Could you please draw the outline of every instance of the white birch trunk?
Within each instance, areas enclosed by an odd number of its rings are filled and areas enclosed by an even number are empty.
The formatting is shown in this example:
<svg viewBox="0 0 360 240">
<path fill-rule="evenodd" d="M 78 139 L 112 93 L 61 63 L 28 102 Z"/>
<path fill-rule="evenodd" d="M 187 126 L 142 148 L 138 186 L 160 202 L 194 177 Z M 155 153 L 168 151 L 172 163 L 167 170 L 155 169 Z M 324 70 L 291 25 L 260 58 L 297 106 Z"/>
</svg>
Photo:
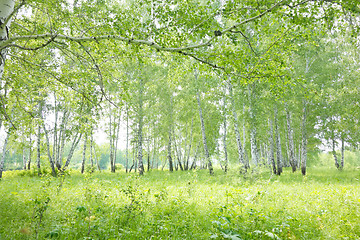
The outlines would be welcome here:
<svg viewBox="0 0 360 240">
<path fill-rule="evenodd" d="M 9 39 L 9 30 L 11 22 L 11 17 L 14 11 L 15 0 L 0 0 L 0 10 L 1 8 L 0 15 L 0 44 L 8 39 Z M 5 62 L 7 51 L 6 47 L 5 49 L 0 50 L 0 78 L 1 80 L 4 72 Z"/>
<path fill-rule="evenodd" d="M 341 158 L 340 169 L 342 170 L 344 166 L 344 149 L 345 151 L 344 137 L 342 137 L 341 140 Z"/>
<path fill-rule="evenodd" d="M 270 117 L 268 121 L 269 123 L 269 163 L 271 164 L 273 173 L 276 174 L 277 172 L 275 161 L 274 154 L 274 136 L 273 123 L 271 117 Z"/>
<path fill-rule="evenodd" d="M 291 119 L 291 114 L 286 104 L 285 105 L 286 116 L 287 122 L 287 126 L 288 140 L 289 162 L 292 168 L 292 171 L 295 172 L 296 170 L 296 166 L 295 151 L 293 133 L 293 131 Z"/>
<path fill-rule="evenodd" d="M 126 123 L 126 174 L 128 171 L 128 151 L 129 147 L 128 149 L 129 145 L 129 110 L 127 106 L 127 111 L 126 116 L 127 114 L 126 120 L 127 118 Z"/>
<path fill-rule="evenodd" d="M 336 152 L 336 140 L 333 132 L 332 141 L 332 152 L 334 159 L 336 168 L 339 169 L 340 166 L 338 160 Z"/>
<path fill-rule="evenodd" d="M 282 157 L 281 148 L 280 135 L 279 130 L 277 114 L 277 110 L 276 106 L 274 111 L 275 123 L 275 133 L 276 151 L 276 161 L 277 169 L 276 174 L 280 176 L 282 172 L 282 162 L 281 155 Z"/>
<path fill-rule="evenodd" d="M 83 175 L 85 168 L 86 155 L 87 143 L 87 133 L 86 133 L 84 138 L 83 151 L 83 155 L 81 167 L 81 172 Z"/>
<path fill-rule="evenodd" d="M 301 169 L 302 175 L 306 175 L 306 171 L 307 153 L 307 138 L 306 123 L 306 119 L 307 115 L 306 114 L 307 109 L 306 108 L 306 102 L 304 101 L 303 113 L 302 126 L 302 135 L 301 152 Z"/>
<path fill-rule="evenodd" d="M 223 139 L 224 157 L 224 163 L 225 161 L 224 168 L 224 172 L 227 173 L 228 169 L 228 163 L 227 146 L 226 140 L 227 134 L 227 126 L 226 109 L 226 96 L 224 91 L 223 104 L 223 129 L 224 127 Z"/>
<path fill-rule="evenodd" d="M 10 130 L 9 130 L 6 135 L 2 151 L 2 154 L 0 162 L 0 180 L 2 177 L 2 172 L 3 174 L 5 160 L 6 154 L 6 150 L 8 142 L 8 140 L 10 136 Z"/>
<path fill-rule="evenodd" d="M 143 175 L 144 171 L 143 160 L 143 154 L 142 150 L 143 138 L 142 127 L 143 129 L 143 95 L 142 97 L 143 91 L 143 81 L 141 77 L 140 76 L 139 83 L 140 87 L 139 96 L 139 113 L 138 132 L 138 165 L 139 175 Z"/>
<path fill-rule="evenodd" d="M 196 96 L 199 108 L 199 112 L 201 124 L 202 133 L 204 149 L 205 154 L 206 162 L 208 165 L 210 175 L 212 175 L 214 174 L 211 160 L 210 159 L 207 143 L 205 128 L 204 121 L 202 113 L 202 110 L 200 100 L 199 92 L 198 91 Z"/>
<path fill-rule="evenodd" d="M 243 169 L 244 167 L 245 173 L 247 170 L 247 164 L 245 163 L 241 140 L 241 138 L 238 125 L 238 119 L 237 115 L 234 101 L 233 96 L 232 86 L 230 80 L 228 84 L 229 88 L 229 94 L 232 107 L 231 110 L 232 108 L 233 121 L 235 134 L 237 146 L 239 160 L 240 166 L 241 164 Z"/>
</svg>

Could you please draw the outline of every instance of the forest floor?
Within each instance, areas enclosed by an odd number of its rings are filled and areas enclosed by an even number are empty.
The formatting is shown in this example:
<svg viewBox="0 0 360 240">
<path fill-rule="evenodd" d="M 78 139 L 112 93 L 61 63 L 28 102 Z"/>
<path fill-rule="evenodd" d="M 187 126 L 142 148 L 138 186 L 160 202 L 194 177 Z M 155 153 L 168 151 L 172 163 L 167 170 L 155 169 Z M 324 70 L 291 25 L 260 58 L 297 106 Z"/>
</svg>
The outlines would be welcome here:
<svg viewBox="0 0 360 240">
<path fill-rule="evenodd" d="M 186 239 L 360 239 L 360 171 L 355 169 L 339 171 L 332 169 L 309 169 L 307 177 L 303 177 L 299 172 L 291 173 L 288 169 L 279 177 L 270 174 L 268 170 L 258 170 L 248 175 L 240 175 L 235 170 L 225 174 L 220 170 L 215 170 L 215 176 L 210 176 L 206 170 L 184 172 L 152 171 L 139 178 L 136 174 L 100 172 L 82 175 L 76 171 L 64 177 L 32 177 L 20 172 L 5 172 L 4 178 L 0 182 L 0 239 Z"/>
</svg>

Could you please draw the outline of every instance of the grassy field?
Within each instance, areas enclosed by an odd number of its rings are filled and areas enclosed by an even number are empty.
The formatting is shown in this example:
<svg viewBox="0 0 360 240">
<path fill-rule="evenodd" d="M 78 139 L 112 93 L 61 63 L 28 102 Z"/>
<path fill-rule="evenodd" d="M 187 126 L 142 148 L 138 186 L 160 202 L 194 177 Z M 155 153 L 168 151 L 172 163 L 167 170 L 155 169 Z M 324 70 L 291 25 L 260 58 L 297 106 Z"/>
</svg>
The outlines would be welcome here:
<svg viewBox="0 0 360 240">
<path fill-rule="evenodd" d="M 153 171 L 142 177 L 122 172 L 114 174 L 106 172 L 82 175 L 74 171 L 68 176 L 55 178 L 43 177 L 18 176 L 21 172 L 6 172 L 3 180 L 0 181 L 0 239 L 177 239 L 360 239 L 360 171 L 355 169 L 341 171 L 326 169 L 309 169 L 308 176 L 302 177 L 299 172 L 294 174 L 286 170 L 281 177 L 271 175 L 266 171 L 257 171 L 251 175 L 241 176 L 236 172 L 225 174 L 219 170 L 215 171 L 215 176 L 209 176 L 207 171 L 181 172 Z"/>
</svg>

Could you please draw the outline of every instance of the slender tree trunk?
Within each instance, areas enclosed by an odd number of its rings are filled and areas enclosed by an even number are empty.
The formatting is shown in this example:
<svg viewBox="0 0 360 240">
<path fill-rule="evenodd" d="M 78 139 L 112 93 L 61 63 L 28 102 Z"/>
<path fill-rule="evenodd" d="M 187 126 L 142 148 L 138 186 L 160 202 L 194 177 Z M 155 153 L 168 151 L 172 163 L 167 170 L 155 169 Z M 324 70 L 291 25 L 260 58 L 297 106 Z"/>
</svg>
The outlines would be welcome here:
<svg viewBox="0 0 360 240">
<path fill-rule="evenodd" d="M 182 163 L 180 148 L 179 144 L 176 143 L 175 134 L 173 129 L 173 133 L 174 147 L 175 151 L 178 162 L 179 163 L 177 163 L 180 168 L 181 171 L 185 170 L 184 169 Z"/>
<path fill-rule="evenodd" d="M 85 133 L 83 148 L 83 155 L 81 167 L 81 172 L 83 175 L 85 168 L 86 155 L 87 143 L 87 133 Z"/>
<path fill-rule="evenodd" d="M 141 77 L 140 76 L 139 85 L 140 83 L 139 100 L 139 113 L 138 132 L 138 165 L 139 175 L 143 175 L 144 171 L 143 160 L 143 154 L 142 150 L 143 136 L 142 134 L 143 122 L 143 81 Z"/>
<path fill-rule="evenodd" d="M 287 123 L 288 142 L 289 160 L 289 162 L 292 168 L 292 172 L 295 172 L 296 170 L 296 166 L 295 151 L 293 133 L 293 131 L 291 119 L 291 114 L 289 110 L 288 109 L 287 104 L 285 104 L 286 115 Z"/>
<path fill-rule="evenodd" d="M 277 174 L 276 163 L 275 165 L 274 150 L 274 136 L 273 123 L 271 117 L 270 117 L 268 121 L 269 121 L 269 161 L 272 167 L 272 170 L 274 174 Z"/>
<path fill-rule="evenodd" d="M 90 136 L 90 159 L 91 167 L 93 168 L 94 163 L 93 162 L 93 155 L 92 151 L 93 147 L 93 129 L 91 129 Z"/>
<path fill-rule="evenodd" d="M 342 137 L 341 140 L 341 158 L 340 169 L 342 170 L 344 166 L 344 149 L 345 151 L 344 137 Z"/>
<path fill-rule="evenodd" d="M 115 139 L 114 146 L 113 151 L 114 149 L 114 155 L 113 168 L 115 172 L 116 169 L 117 153 L 118 144 L 119 136 L 120 127 L 121 119 L 121 111 L 120 111 L 117 124 L 115 127 L 116 134 Z"/>
<path fill-rule="evenodd" d="M 61 170 L 63 162 L 63 156 L 65 144 L 66 134 L 65 136 L 65 131 L 68 120 L 68 118 L 70 113 L 68 110 L 64 110 L 62 120 L 60 126 L 59 141 L 60 145 L 59 143 L 57 154 L 56 167 L 57 165 L 58 170 Z"/>
<path fill-rule="evenodd" d="M 56 97 L 56 93 L 54 93 L 54 113 L 55 111 L 54 124 L 53 141 L 53 148 L 52 157 L 55 167 L 57 164 L 57 159 L 58 153 L 57 155 L 58 145 L 58 134 L 57 130 L 58 112 L 57 101 Z"/>
<path fill-rule="evenodd" d="M 199 146 L 200 148 L 199 144 L 198 144 L 196 149 L 194 153 L 194 156 L 192 164 L 190 168 L 190 170 L 192 170 L 196 168 L 196 161 L 197 161 Z"/>
<path fill-rule="evenodd" d="M 30 170 L 32 157 L 32 140 L 31 135 L 30 133 L 29 146 L 29 153 L 27 165 L 27 169 Z"/>
<path fill-rule="evenodd" d="M 38 124 L 37 141 L 37 164 L 38 176 L 42 175 L 41 174 L 41 165 L 40 167 L 41 160 L 40 162 L 41 158 L 41 126 L 39 122 Z"/>
<path fill-rule="evenodd" d="M 110 150 L 109 148 L 110 152 L 109 154 L 110 160 L 110 168 L 111 172 L 115 172 L 114 166 L 113 162 L 114 164 L 114 141 L 113 124 L 114 126 L 112 119 L 112 114 L 111 107 L 109 107 L 109 114 L 110 112 L 109 119 L 110 123 L 109 124 L 109 130 Z"/>
<path fill-rule="evenodd" d="M 0 15 L 0 43 L 1 43 L 9 39 L 9 31 L 11 20 L 11 16 L 14 10 L 15 0 L 1 0 L 0 3 L 0 10 L 1 8 Z M 4 69 L 6 56 L 7 52 L 7 48 L 3 48 L 5 49 L 0 50 L 0 78 L 1 80 L 3 75 Z"/>
<path fill-rule="evenodd" d="M 227 125 L 226 108 L 226 91 L 224 92 L 223 103 L 223 125 L 224 131 L 223 136 L 223 140 L 224 158 L 224 163 L 225 161 L 224 168 L 224 172 L 227 173 L 228 169 L 228 162 L 227 145 L 226 141 L 227 133 Z"/>
<path fill-rule="evenodd" d="M 129 110 L 127 105 L 126 112 L 127 110 L 126 115 L 127 115 L 126 118 L 126 174 L 128 171 L 128 153 L 129 147 L 128 149 L 129 141 Z"/>
<path fill-rule="evenodd" d="M 338 170 L 340 166 L 341 165 L 339 165 L 337 156 L 335 146 L 336 146 L 336 142 L 335 137 L 333 132 L 332 141 L 332 153 L 335 161 L 335 165 Z"/>
<path fill-rule="evenodd" d="M 45 134 L 46 140 L 47 149 L 47 153 L 49 160 L 50 166 L 52 171 L 52 175 L 55 176 L 57 175 L 55 168 L 55 166 L 52 156 L 50 152 L 50 143 L 48 133 L 47 129 L 46 131 L 45 123 L 43 121 L 43 129 Z"/>
<path fill-rule="evenodd" d="M 246 173 L 248 167 L 244 159 L 244 152 L 242 148 L 241 139 L 240 133 L 238 125 L 238 119 L 237 115 L 234 101 L 233 96 L 232 85 L 230 81 L 229 82 L 229 91 L 230 99 L 232 107 L 233 122 L 234 126 L 236 140 L 238 153 L 239 160 L 240 166 L 241 164 L 244 169 Z"/>
<path fill-rule="evenodd" d="M 150 169 L 150 137 L 148 137 L 147 146 L 147 170 L 149 173 Z"/>
<path fill-rule="evenodd" d="M 171 95 L 170 106 L 170 119 L 169 128 L 169 132 L 168 151 L 168 157 L 167 155 L 169 166 L 169 171 L 172 172 L 173 172 L 173 164 L 171 150 L 172 152 L 171 144 L 172 146 L 172 129 L 173 113 L 172 106 L 173 102 L 173 98 Z"/>
<path fill-rule="evenodd" d="M 6 153 L 7 150 L 6 150 L 8 142 L 8 140 L 10 136 L 10 130 L 8 130 L 7 135 L 6 135 L 2 151 L 2 154 L 0 162 L 0 179 L 2 178 L 2 174 L 4 170 L 4 165 L 5 161 Z"/>
<path fill-rule="evenodd" d="M 255 121 L 256 117 L 255 118 L 253 99 L 253 95 L 252 91 L 249 86 L 248 88 L 249 104 L 250 122 L 251 126 L 250 133 L 251 155 L 253 163 L 254 163 L 256 167 L 258 164 L 259 159 L 258 154 L 257 139 L 256 141 L 257 135 L 256 125 Z M 251 86 L 254 88 L 255 86 L 256 85 Z"/>
<path fill-rule="evenodd" d="M 276 150 L 276 161 L 277 169 L 276 174 L 280 176 L 282 172 L 282 168 L 281 149 L 280 135 L 279 130 L 277 114 L 277 108 L 276 106 L 274 111 L 275 125 L 275 132 Z"/>
<path fill-rule="evenodd" d="M 307 115 L 306 112 L 307 112 L 306 105 L 307 104 L 304 100 L 303 114 L 302 125 L 302 143 L 301 150 L 302 148 L 301 161 L 301 169 L 302 175 L 306 175 L 306 171 L 307 153 L 307 139 L 306 122 Z"/>
<path fill-rule="evenodd" d="M 188 170 L 189 170 L 189 162 L 191 149 L 192 145 L 193 131 L 193 117 L 192 119 L 190 133 L 190 141 L 187 154 L 186 160 L 186 164 L 185 169 Z"/>
<path fill-rule="evenodd" d="M 243 147 L 242 147 L 244 159 L 246 168 L 249 169 L 250 167 L 248 155 L 246 151 L 246 130 L 245 121 L 245 117 L 243 117 L 242 123 L 243 127 Z M 243 116 L 246 116 L 245 115 L 245 103 L 243 103 Z"/>
<path fill-rule="evenodd" d="M 210 175 L 214 175 L 213 169 L 209 153 L 207 143 L 205 128 L 204 120 L 203 118 L 201 105 L 200 100 L 199 92 L 198 91 L 196 96 L 197 100 L 199 109 L 200 120 L 201 122 L 201 126 L 203 141 L 205 156 L 207 165 L 208 165 Z"/>
<path fill-rule="evenodd" d="M 25 151 L 25 147 L 24 147 L 22 152 L 23 162 L 23 170 L 26 170 L 27 166 L 26 155 Z"/>
<path fill-rule="evenodd" d="M 75 136 L 73 141 L 72 144 L 70 151 L 67 157 L 67 159 L 64 166 L 63 165 L 62 171 L 65 171 L 66 169 L 69 165 L 71 160 L 76 147 L 77 147 L 78 144 L 82 136 L 82 133 L 77 133 Z"/>
</svg>

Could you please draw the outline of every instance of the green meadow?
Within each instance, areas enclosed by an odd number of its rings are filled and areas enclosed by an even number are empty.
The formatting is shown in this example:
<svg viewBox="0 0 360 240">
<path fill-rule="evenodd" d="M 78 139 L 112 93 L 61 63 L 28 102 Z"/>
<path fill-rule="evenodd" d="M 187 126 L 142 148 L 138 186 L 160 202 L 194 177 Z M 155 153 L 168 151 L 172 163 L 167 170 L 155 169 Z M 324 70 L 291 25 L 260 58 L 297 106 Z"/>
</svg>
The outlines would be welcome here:
<svg viewBox="0 0 360 240">
<path fill-rule="evenodd" d="M 309 169 L 307 177 L 303 177 L 299 172 L 293 173 L 287 170 L 280 176 L 271 175 L 268 169 L 256 169 L 246 175 L 241 175 L 234 170 L 226 174 L 219 170 L 215 170 L 215 176 L 209 176 L 208 171 L 204 170 L 185 172 L 151 171 L 140 177 L 135 174 L 100 172 L 81 174 L 74 171 L 64 176 L 55 178 L 50 176 L 36 177 L 22 171 L 5 172 L 4 177 L 0 182 L 0 239 L 360 239 L 360 173 L 358 169 L 349 169 L 341 171 L 325 168 Z"/>
</svg>

